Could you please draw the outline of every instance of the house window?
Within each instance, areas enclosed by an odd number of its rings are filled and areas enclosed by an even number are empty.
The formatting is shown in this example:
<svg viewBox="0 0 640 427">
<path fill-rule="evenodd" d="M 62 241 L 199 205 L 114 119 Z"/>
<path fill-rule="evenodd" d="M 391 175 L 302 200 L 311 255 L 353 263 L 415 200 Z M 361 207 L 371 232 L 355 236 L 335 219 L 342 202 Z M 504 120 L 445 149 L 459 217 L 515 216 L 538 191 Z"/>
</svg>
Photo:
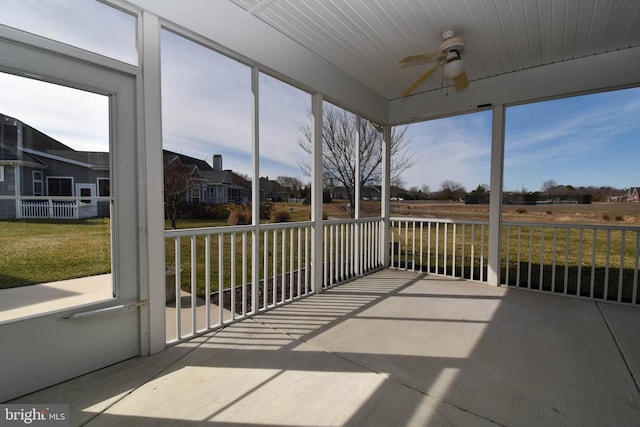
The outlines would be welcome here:
<svg viewBox="0 0 640 427">
<path fill-rule="evenodd" d="M 3 182 L 4 180 L 4 166 L 0 166 L 0 182 Z"/>
<path fill-rule="evenodd" d="M 47 192 L 49 196 L 73 196 L 73 182 L 72 178 L 47 177 Z"/>
<path fill-rule="evenodd" d="M 42 171 L 33 171 L 33 195 L 36 196 L 42 196 L 43 194 L 43 178 Z"/>
<path fill-rule="evenodd" d="M 108 178 L 98 178 L 98 196 L 103 197 L 109 197 L 110 195 L 110 179 Z"/>
</svg>

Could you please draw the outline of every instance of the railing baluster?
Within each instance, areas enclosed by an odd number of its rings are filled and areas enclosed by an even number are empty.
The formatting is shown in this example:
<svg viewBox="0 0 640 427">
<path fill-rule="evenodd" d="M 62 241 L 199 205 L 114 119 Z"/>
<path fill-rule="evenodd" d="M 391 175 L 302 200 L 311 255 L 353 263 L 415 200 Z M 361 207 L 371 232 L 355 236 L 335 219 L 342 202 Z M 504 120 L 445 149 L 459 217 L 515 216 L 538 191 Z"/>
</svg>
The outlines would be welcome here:
<svg viewBox="0 0 640 427">
<path fill-rule="evenodd" d="M 455 222 L 453 225 L 452 236 L 452 257 L 451 255 L 452 262 L 452 266 L 451 273 L 453 277 L 457 277 L 456 274 L 455 268 L 456 264 L 456 232 L 457 230 Z"/>
<path fill-rule="evenodd" d="M 297 296 L 300 297 L 302 296 L 302 229 L 298 227 L 297 238 L 298 236 L 297 243 L 298 243 L 297 254 Z"/>
<path fill-rule="evenodd" d="M 175 261 L 175 281 L 176 303 L 176 335 L 178 341 L 182 338 L 181 327 L 181 275 L 182 271 L 181 262 L 181 238 L 177 236 L 174 243 Z"/>
<path fill-rule="evenodd" d="M 412 248 L 411 253 L 412 265 L 411 270 L 415 272 L 415 254 L 416 250 L 415 249 L 416 239 L 416 235 L 415 231 L 416 231 L 415 221 L 412 221 L 412 234 L 411 232 L 412 238 Z"/>
<path fill-rule="evenodd" d="M 309 237 L 309 227 L 306 227 L 305 230 L 305 294 L 309 293 L 310 287 L 310 278 L 309 257 L 309 244 L 310 246 Z"/>
<path fill-rule="evenodd" d="M 191 312 L 192 330 L 192 334 L 195 334 L 197 329 L 196 311 L 197 301 L 197 291 L 196 286 L 197 280 L 196 275 L 197 271 L 196 246 L 196 236 L 192 236 L 190 240 L 191 246 L 191 251 L 190 255 L 191 259 L 191 270 L 190 275 L 191 281 L 190 285 L 191 295 Z"/>
<path fill-rule="evenodd" d="M 608 299 L 609 275 L 610 260 L 611 240 L 611 232 L 610 228 L 607 232 L 607 238 L 606 251 L 605 256 L 606 254 L 605 268 L 604 289 L 604 293 L 603 298 L 606 302 Z"/>
<path fill-rule="evenodd" d="M 220 233 L 218 237 L 218 298 L 219 324 L 222 325 L 224 321 L 224 314 L 223 310 L 224 306 L 224 262 L 223 264 L 224 256 L 224 234 Z"/>
<path fill-rule="evenodd" d="M 248 255 L 247 246 L 246 232 L 242 232 L 242 288 L 241 292 L 242 296 L 242 315 L 246 317 L 247 311 L 247 253 Z"/>
<path fill-rule="evenodd" d="M 565 261 L 564 278 L 564 282 L 563 293 L 566 294 L 568 293 L 568 274 L 569 268 L 570 242 L 569 237 L 570 239 L 570 228 L 567 227 L 565 230 L 566 235 L 565 242 Z"/>
<path fill-rule="evenodd" d="M 465 278 L 465 265 L 466 233 L 466 225 L 464 222 L 462 225 L 461 250 L 461 271 L 460 276 L 461 278 Z"/>
<path fill-rule="evenodd" d="M 287 243 L 286 234 L 286 229 L 283 228 L 281 234 L 281 297 L 279 302 L 281 303 L 286 301 L 286 241 Z"/>
<path fill-rule="evenodd" d="M 553 226 L 553 241 L 552 262 L 552 268 L 551 287 L 551 291 L 555 293 L 556 266 L 557 244 L 557 228 Z"/>
<path fill-rule="evenodd" d="M 533 244 L 533 230 L 534 230 L 532 226 L 530 226 L 529 228 L 529 232 L 528 263 L 528 269 L 527 288 L 531 290 L 532 272 L 532 266 Z"/>
<path fill-rule="evenodd" d="M 205 237 L 205 318 L 206 328 L 210 328 L 212 326 L 211 323 L 211 267 L 211 235 L 208 233 Z"/>
<path fill-rule="evenodd" d="M 545 236 L 546 230 L 544 226 L 541 226 L 541 231 L 540 254 L 540 269 L 539 280 L 538 289 L 541 290 L 543 289 L 544 267 L 544 246 Z"/>
<path fill-rule="evenodd" d="M 436 223 L 435 236 L 436 239 L 435 244 L 435 274 L 439 274 L 439 223 Z"/>
<path fill-rule="evenodd" d="M 231 241 L 230 250 L 230 267 L 231 271 L 230 284 L 230 293 L 231 319 L 235 321 L 236 315 L 235 305 L 236 289 L 236 233 L 230 233 L 229 238 L 230 236 Z"/>
<path fill-rule="evenodd" d="M 576 291 L 576 295 L 581 297 L 582 277 L 582 269 L 583 247 L 584 229 L 580 227 L 579 232 L 578 258 L 577 262 L 578 264 L 577 268 Z"/>
<path fill-rule="evenodd" d="M 617 301 L 620 302 L 622 301 L 623 282 L 624 272 L 625 245 L 625 240 L 626 236 L 625 234 L 625 230 L 621 230 L 621 237 L 620 260 L 619 274 L 618 283 L 618 290 Z"/>
<path fill-rule="evenodd" d="M 509 286 L 509 282 L 510 260 L 510 246 L 508 243 L 506 248 L 505 273 L 505 285 Z M 510 243 L 510 232 L 511 228 L 510 226 L 506 226 L 506 241 Z"/>
<path fill-rule="evenodd" d="M 591 269 L 590 288 L 590 298 L 594 298 L 595 287 L 595 283 L 596 251 L 596 244 L 597 230 L 595 229 L 593 230 L 592 249 Z"/>
<path fill-rule="evenodd" d="M 522 227 L 518 225 L 517 230 L 517 245 L 516 268 L 516 275 L 515 286 L 518 287 L 520 286 L 521 268 L 521 252 L 522 246 L 521 248 Z"/>
<path fill-rule="evenodd" d="M 294 296 L 294 237 L 294 229 L 289 229 L 289 236 L 290 237 L 289 244 L 289 258 L 290 256 L 289 265 L 289 290 L 290 294 L 288 300 L 293 300 Z"/>
<path fill-rule="evenodd" d="M 481 226 L 481 237 L 480 270 L 480 281 L 484 281 L 485 269 L 484 261 L 485 257 L 484 251 L 485 249 L 485 226 L 483 223 Z"/>
<path fill-rule="evenodd" d="M 448 223 L 444 223 L 443 247 L 443 275 L 446 276 L 447 274 L 447 269 L 448 261 L 447 257 L 448 239 Z"/>
<path fill-rule="evenodd" d="M 470 264 L 470 280 L 474 280 L 474 276 L 475 256 L 475 224 L 472 224 L 471 237 L 472 235 L 471 243 Z"/>
<path fill-rule="evenodd" d="M 639 259 L 640 255 L 640 231 L 635 231 L 636 239 L 635 243 L 634 262 L 634 269 L 632 289 L 632 297 L 631 304 L 637 304 L 638 282 Z"/>
<path fill-rule="evenodd" d="M 269 237 L 268 238 L 269 233 L 265 230 L 262 234 L 263 238 L 263 273 L 262 288 L 263 298 L 262 304 L 265 309 L 268 305 L 267 294 L 268 296 L 267 287 L 269 279 L 268 271 L 268 267 Z"/>
<path fill-rule="evenodd" d="M 273 238 L 272 261 L 272 281 L 271 285 L 272 291 L 272 305 L 276 306 L 278 297 L 277 296 L 278 292 L 277 291 L 277 269 L 278 271 L 277 264 L 277 248 L 278 250 L 277 243 L 277 231 L 275 228 L 273 231 Z"/>
</svg>

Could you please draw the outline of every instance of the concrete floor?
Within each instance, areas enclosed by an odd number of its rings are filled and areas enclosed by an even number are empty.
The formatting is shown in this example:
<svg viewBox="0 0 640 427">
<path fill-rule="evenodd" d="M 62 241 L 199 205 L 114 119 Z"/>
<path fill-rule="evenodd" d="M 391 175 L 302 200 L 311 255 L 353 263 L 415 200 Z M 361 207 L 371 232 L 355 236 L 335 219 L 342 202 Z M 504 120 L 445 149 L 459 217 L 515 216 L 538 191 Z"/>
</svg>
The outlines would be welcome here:
<svg viewBox="0 0 640 427">
<path fill-rule="evenodd" d="M 171 348 L 155 356 L 133 359 L 24 397 L 12 403 L 70 403 L 72 425 L 107 426 L 141 425 L 308 426 L 640 426 L 640 308 L 574 299 L 398 271 L 384 270 L 309 298 L 288 305 Z"/>
</svg>

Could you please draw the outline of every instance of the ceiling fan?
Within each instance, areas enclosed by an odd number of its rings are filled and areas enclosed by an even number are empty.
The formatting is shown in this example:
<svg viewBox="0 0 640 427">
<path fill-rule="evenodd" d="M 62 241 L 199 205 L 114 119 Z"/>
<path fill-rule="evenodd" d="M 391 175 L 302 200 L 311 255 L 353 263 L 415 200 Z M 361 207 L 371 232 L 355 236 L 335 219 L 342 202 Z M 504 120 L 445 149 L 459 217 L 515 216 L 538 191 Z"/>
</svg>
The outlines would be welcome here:
<svg viewBox="0 0 640 427">
<path fill-rule="evenodd" d="M 400 61 L 400 65 L 429 62 L 437 62 L 430 68 L 402 93 L 402 97 L 410 95 L 414 91 L 440 67 L 442 67 L 444 76 L 451 80 L 457 90 L 461 90 L 467 87 L 469 83 L 468 79 L 464 70 L 464 64 L 461 58 L 465 48 L 464 38 L 456 37 L 454 30 L 446 30 L 441 35 L 443 40 L 435 52 L 410 56 L 405 58 Z"/>
</svg>

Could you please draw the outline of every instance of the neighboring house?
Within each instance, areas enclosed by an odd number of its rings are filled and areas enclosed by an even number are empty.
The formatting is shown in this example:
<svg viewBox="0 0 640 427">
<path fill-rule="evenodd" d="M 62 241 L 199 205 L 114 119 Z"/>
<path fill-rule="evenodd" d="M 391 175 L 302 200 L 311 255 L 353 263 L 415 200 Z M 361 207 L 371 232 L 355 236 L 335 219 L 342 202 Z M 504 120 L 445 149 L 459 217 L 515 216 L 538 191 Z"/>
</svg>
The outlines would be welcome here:
<svg viewBox="0 0 640 427">
<path fill-rule="evenodd" d="M 166 150 L 163 150 L 164 162 L 167 164 L 173 161 L 177 161 L 181 164 L 188 167 L 189 172 L 193 178 L 193 183 L 191 186 L 191 191 L 184 195 L 184 199 L 189 203 L 193 204 L 204 203 L 247 203 L 251 201 L 251 183 L 232 171 L 223 169 L 222 164 L 222 156 L 218 154 L 213 155 L 213 166 L 209 165 L 206 161 Z"/>
<path fill-rule="evenodd" d="M 278 202 L 287 201 L 291 195 L 291 190 L 289 187 L 285 187 L 276 181 L 267 179 L 269 177 L 260 177 L 260 202 L 271 201 Z"/>
<path fill-rule="evenodd" d="M 67 219 L 109 216 L 109 201 L 97 201 L 96 196 L 110 197 L 109 152 L 91 152 L 77 151 L 30 126 L 16 119 L 0 113 L 0 219 L 27 218 L 52 218 Z"/>
</svg>

